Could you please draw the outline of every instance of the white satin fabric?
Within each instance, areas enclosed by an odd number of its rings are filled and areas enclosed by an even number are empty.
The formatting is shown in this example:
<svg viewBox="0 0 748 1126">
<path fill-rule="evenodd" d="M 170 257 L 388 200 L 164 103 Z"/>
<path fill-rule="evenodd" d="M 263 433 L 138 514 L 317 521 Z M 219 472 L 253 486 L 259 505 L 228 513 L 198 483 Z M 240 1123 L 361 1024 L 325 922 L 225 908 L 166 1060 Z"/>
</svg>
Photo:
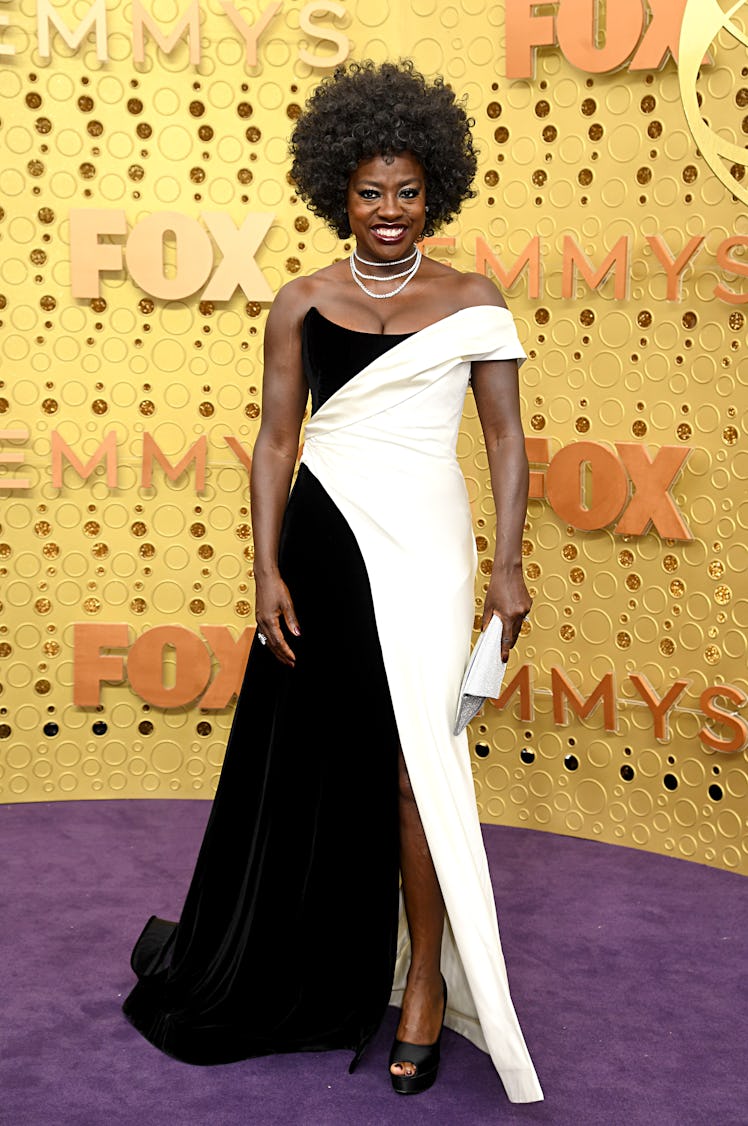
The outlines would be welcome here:
<svg viewBox="0 0 748 1126">
<path fill-rule="evenodd" d="M 486 857 L 479 826 L 466 735 L 452 736 L 459 689 L 468 654 L 474 613 L 475 546 L 465 483 L 454 452 L 472 361 L 524 357 L 510 312 L 493 306 L 472 306 L 444 318 L 392 347 L 330 397 L 307 424 L 303 460 L 341 511 L 355 535 L 367 567 L 381 646 L 403 753 L 447 909 L 441 965 L 450 990 L 446 1024 L 490 1054 L 510 1100 L 523 1103 L 544 1097 L 511 1002 Z M 409 962 L 409 937 L 402 907 L 392 1004 L 400 1004 Z M 345 635 L 345 606 L 334 608 L 343 659 L 355 660 L 356 637 Z"/>
</svg>

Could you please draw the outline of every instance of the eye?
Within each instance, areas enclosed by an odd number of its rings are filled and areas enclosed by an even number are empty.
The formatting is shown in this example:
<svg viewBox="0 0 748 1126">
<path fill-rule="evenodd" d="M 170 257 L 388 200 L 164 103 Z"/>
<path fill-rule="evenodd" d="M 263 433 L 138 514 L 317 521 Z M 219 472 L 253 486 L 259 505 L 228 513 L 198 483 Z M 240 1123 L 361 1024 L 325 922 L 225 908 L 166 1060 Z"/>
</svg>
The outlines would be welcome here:
<svg viewBox="0 0 748 1126">
<path fill-rule="evenodd" d="M 400 193 L 401 197 L 408 200 L 416 199 L 420 194 L 420 189 L 416 187 L 411 187 L 402 189 Z"/>
<path fill-rule="evenodd" d="M 367 189 L 361 189 L 359 193 L 360 197 L 365 200 L 372 200 L 378 197 L 379 193 L 373 188 L 369 188 Z"/>
</svg>

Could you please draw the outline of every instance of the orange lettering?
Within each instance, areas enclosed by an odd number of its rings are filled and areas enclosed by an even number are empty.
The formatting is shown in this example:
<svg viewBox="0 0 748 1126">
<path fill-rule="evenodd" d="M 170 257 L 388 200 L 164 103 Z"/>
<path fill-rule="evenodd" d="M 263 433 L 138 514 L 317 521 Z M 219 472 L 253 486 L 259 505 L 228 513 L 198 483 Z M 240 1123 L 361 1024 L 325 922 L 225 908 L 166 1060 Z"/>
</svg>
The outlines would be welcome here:
<svg viewBox="0 0 748 1126">
<path fill-rule="evenodd" d="M 725 753 L 732 753 L 744 750 L 748 744 L 748 723 L 740 717 L 717 706 L 714 701 L 721 696 L 737 706 L 741 706 L 748 702 L 748 696 L 742 689 L 729 685 L 716 685 L 706 689 L 700 696 L 700 707 L 707 718 L 721 723 L 733 731 L 732 739 L 724 739 L 716 736 L 706 724 L 699 732 L 699 737 L 703 744 L 711 749 Z"/>
<path fill-rule="evenodd" d="M 562 0 L 557 16 L 557 30 L 559 43 L 568 62 L 579 69 L 591 73 L 609 72 L 622 65 L 637 45 L 643 28 L 644 15 L 640 0 L 627 3 L 607 3 L 604 10 L 599 0 Z M 604 20 L 604 42 L 600 43 L 602 16 Z"/>
<path fill-rule="evenodd" d="M 201 632 L 209 644 L 219 663 L 219 669 L 200 703 L 200 709 L 218 709 L 226 707 L 234 694 L 239 692 L 255 628 L 247 626 L 242 632 L 239 638 L 235 640 L 226 626 L 214 626 L 206 625 L 201 627 Z"/>
<path fill-rule="evenodd" d="M 617 731 L 615 691 L 614 675 L 612 671 L 605 674 L 599 682 L 597 686 L 586 700 L 578 693 L 574 686 L 560 667 L 552 666 L 551 674 L 554 723 L 564 725 L 568 722 L 567 713 L 567 702 L 578 718 L 585 719 L 593 712 L 598 703 L 602 700 L 605 729 L 612 732 Z"/>
<path fill-rule="evenodd" d="M 82 479 L 87 479 L 102 459 L 106 457 L 106 483 L 109 488 L 117 488 L 117 448 L 115 431 L 108 432 L 95 451 L 84 465 L 73 452 L 56 429 L 51 433 L 52 487 L 63 488 L 63 456 Z"/>
<path fill-rule="evenodd" d="M 102 654 L 101 649 L 126 649 L 129 641 L 129 626 L 124 623 L 75 623 L 73 627 L 74 647 L 73 668 L 74 672 L 73 701 L 77 707 L 96 707 L 100 701 L 100 688 L 102 680 L 112 683 L 121 682 L 125 679 L 124 661 L 122 655 Z"/>
<path fill-rule="evenodd" d="M 224 436 L 226 443 L 236 456 L 237 458 L 247 471 L 248 475 L 251 473 L 252 459 L 251 455 L 247 452 L 235 436 Z"/>
<path fill-rule="evenodd" d="M 154 706 L 169 708 L 184 706 L 193 702 L 205 688 L 211 676 L 211 660 L 205 645 L 187 628 L 175 624 L 150 628 L 136 640 L 131 649 L 128 660 L 128 677 L 133 691 L 144 700 Z M 165 682 L 165 654 L 167 649 L 173 650 L 175 668 L 173 685 L 167 686 Z"/>
<path fill-rule="evenodd" d="M 617 300 L 625 299 L 627 289 L 629 241 L 628 236 L 621 236 L 609 253 L 597 271 L 571 235 L 565 235 L 563 246 L 562 281 L 562 297 L 567 298 L 576 298 L 576 273 L 580 273 L 591 289 L 598 289 L 611 271 L 615 269 L 615 280 L 614 295 Z"/>
<path fill-rule="evenodd" d="M 534 72 L 534 60 L 533 47 L 538 46 L 553 46 L 556 41 L 554 19 L 552 15 L 537 16 L 534 11 L 538 7 L 536 0 L 510 0 L 504 7 L 506 46 L 506 71 L 508 79 L 531 78 Z"/>
<path fill-rule="evenodd" d="M 513 695 L 518 691 L 520 700 L 519 718 L 525 722 L 531 722 L 534 718 L 534 711 L 532 689 L 532 665 L 523 664 L 510 682 L 505 686 L 497 699 L 489 701 L 496 709 L 501 710 L 506 707 Z"/>
<path fill-rule="evenodd" d="M 186 469 L 193 460 L 196 465 L 196 492 L 202 492 L 205 487 L 207 436 L 203 435 L 197 439 L 176 466 L 172 465 L 149 432 L 144 432 L 141 486 L 145 488 L 152 487 L 153 471 L 153 462 L 154 456 L 170 480 L 174 483 Z"/>
<path fill-rule="evenodd" d="M 647 677 L 641 674 L 631 673 L 630 678 L 639 693 L 651 712 L 654 720 L 654 732 L 656 740 L 664 742 L 669 740 L 669 734 L 668 713 L 691 682 L 685 679 L 676 680 L 664 697 L 659 698 Z"/>
<path fill-rule="evenodd" d="M 670 446 L 660 447 L 652 461 L 645 447 L 637 443 L 617 442 L 616 448 L 632 480 L 635 492 L 623 515 L 614 530 L 617 534 L 642 535 L 651 520 L 661 537 L 688 540 L 693 538 L 676 507 L 669 490 L 690 452 L 689 448 Z"/>
<path fill-rule="evenodd" d="M 748 262 L 741 262 L 732 257 L 729 252 L 734 247 L 748 247 L 748 236 L 735 236 L 725 240 L 719 245 L 716 255 L 718 263 L 721 267 L 741 277 L 748 277 Z M 714 288 L 715 295 L 732 304 L 743 304 L 748 303 L 748 293 L 737 293 L 720 283 Z"/>
<path fill-rule="evenodd" d="M 481 235 L 476 240 L 476 253 L 475 264 L 476 272 L 487 275 L 487 268 L 489 265 L 503 288 L 510 289 L 526 265 L 529 271 L 528 280 L 528 297 L 535 299 L 540 296 L 540 238 L 536 235 L 530 241 L 517 258 L 512 266 L 507 270 L 498 258 L 490 249 Z"/>
<path fill-rule="evenodd" d="M 680 299 L 681 291 L 681 276 L 685 268 L 700 248 L 704 241 L 704 236 L 693 236 L 688 242 L 677 258 L 674 258 L 666 242 L 662 236 L 646 236 L 648 241 L 658 259 L 665 268 L 667 279 L 667 300 L 676 301 Z"/>
<path fill-rule="evenodd" d="M 677 63 L 681 28 L 684 11 L 688 0 L 648 0 L 652 17 L 640 45 L 630 64 L 630 70 L 657 70 L 665 63 L 669 53 Z M 708 64 L 712 62 L 708 53 L 704 56 L 703 63 Z"/>
<path fill-rule="evenodd" d="M 525 437 L 525 449 L 528 462 L 547 466 L 550 459 L 550 443 L 548 438 Z M 545 495 L 545 471 L 531 468 L 529 472 L 529 499 L 542 499 Z"/>
<path fill-rule="evenodd" d="M 628 478 L 617 457 L 600 444 L 592 442 L 577 442 L 561 449 L 553 458 L 547 471 L 546 482 L 548 500 L 556 513 L 568 523 L 579 529 L 590 530 L 605 527 L 620 515 L 628 497 Z M 585 479 L 589 475 L 588 487 Z"/>
</svg>

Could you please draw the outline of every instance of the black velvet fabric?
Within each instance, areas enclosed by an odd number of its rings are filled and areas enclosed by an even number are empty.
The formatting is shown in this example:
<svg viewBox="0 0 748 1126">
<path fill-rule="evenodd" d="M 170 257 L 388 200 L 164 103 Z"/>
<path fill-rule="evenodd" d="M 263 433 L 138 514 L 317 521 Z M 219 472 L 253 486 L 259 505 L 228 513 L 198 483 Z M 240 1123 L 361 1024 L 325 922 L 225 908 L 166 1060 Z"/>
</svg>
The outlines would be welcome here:
<svg viewBox="0 0 748 1126">
<path fill-rule="evenodd" d="M 413 334 L 385 334 L 362 332 L 345 328 L 326 318 L 316 307 L 312 307 L 305 317 L 302 333 L 302 353 L 304 368 L 310 385 L 312 400 L 312 414 L 349 379 L 380 356 L 395 344 Z"/>
<path fill-rule="evenodd" d="M 280 545 L 280 569 L 292 593 L 303 636 L 289 639 L 298 659 L 293 670 L 284 667 L 256 641 L 252 647 L 213 808 L 179 924 L 152 917 L 135 946 L 131 965 L 140 979 L 122 1007 L 131 1023 L 158 1048 L 186 1062 L 211 1065 L 274 1052 L 348 1048 L 360 1053 L 382 1018 L 391 992 L 398 918 L 397 732 L 377 632 L 365 564 L 351 530 L 316 478 L 302 465 L 287 505 Z M 317 314 L 303 326 L 308 377 L 318 403 L 400 337 L 350 333 Z M 379 352 L 359 343 L 373 337 Z"/>
</svg>

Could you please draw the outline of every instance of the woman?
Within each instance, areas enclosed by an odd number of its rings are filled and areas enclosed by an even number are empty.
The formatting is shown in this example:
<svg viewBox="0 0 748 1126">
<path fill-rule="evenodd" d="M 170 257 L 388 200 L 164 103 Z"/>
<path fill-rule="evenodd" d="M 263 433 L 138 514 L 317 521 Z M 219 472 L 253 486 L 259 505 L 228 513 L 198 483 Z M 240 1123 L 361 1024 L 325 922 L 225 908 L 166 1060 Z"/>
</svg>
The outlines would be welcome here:
<svg viewBox="0 0 748 1126">
<path fill-rule="evenodd" d="M 435 1081 L 444 1022 L 490 1052 L 511 1100 L 533 1101 L 543 1097 L 510 1001 L 464 735 L 455 739 L 452 730 L 474 613 L 475 552 L 466 492 L 454 452 L 465 389 L 470 378 L 486 441 L 497 514 L 496 558 L 483 612 L 483 627 L 495 613 L 502 617 L 505 661 L 531 604 L 522 577 L 520 545 L 527 495 L 527 467 L 519 414 L 516 359 L 523 356 L 510 315 L 492 283 L 422 258 L 417 242 L 456 214 L 471 190 L 476 164 L 467 115 L 441 80 L 429 85 L 410 65 L 366 63 L 340 68 L 314 91 L 292 137 L 293 177 L 301 197 L 341 236 L 357 240 L 352 256 L 283 287 L 271 308 L 266 328 L 262 426 L 255 445 L 251 485 L 258 631 L 251 652 L 214 806 L 179 926 L 152 917 L 134 950 L 133 966 L 140 979 L 124 1006 L 130 1021 L 161 1049 L 190 1062 L 213 1063 L 280 1051 L 352 1048 L 355 1066 L 391 999 L 402 1007 L 390 1061 L 391 1084 L 398 1093 L 418 1093 Z M 299 474 L 288 497 L 309 391 L 313 402 Z"/>
</svg>

